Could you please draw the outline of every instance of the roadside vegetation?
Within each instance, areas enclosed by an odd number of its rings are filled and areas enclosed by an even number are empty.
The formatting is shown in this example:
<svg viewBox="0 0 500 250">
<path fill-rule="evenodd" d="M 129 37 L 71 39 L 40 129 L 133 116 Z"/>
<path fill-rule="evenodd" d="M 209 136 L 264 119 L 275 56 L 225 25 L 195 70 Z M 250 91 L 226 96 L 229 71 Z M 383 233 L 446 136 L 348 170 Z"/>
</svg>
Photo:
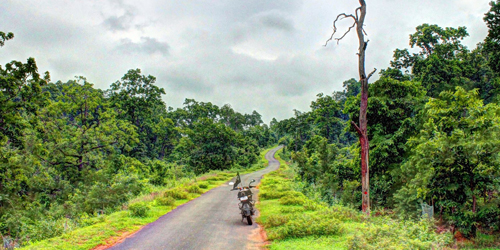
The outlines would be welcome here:
<svg viewBox="0 0 500 250">
<path fill-rule="evenodd" d="M 264 228 L 271 243 L 266 248 L 271 249 L 445 249 L 452 241 L 451 233 L 438 234 L 432 221 L 427 219 L 415 220 L 402 220 L 379 213 L 369 219 L 358 210 L 338 204 L 330 205 L 321 201 L 314 197 L 307 197 L 303 192 L 304 185 L 297 178 L 296 166 L 291 166 L 278 156 L 281 164 L 280 169 L 265 175 L 259 186 L 259 201 L 258 207 L 261 214 L 257 220 Z"/>
<path fill-rule="evenodd" d="M 136 198 L 183 186 L 176 196 L 157 201 L 162 204 L 172 204 L 172 198 L 186 200 L 194 197 L 207 188 L 212 187 L 211 183 L 204 183 L 200 186 L 190 186 L 186 184 L 203 174 L 213 171 L 227 171 L 231 169 L 248 170 L 259 161 L 259 151 L 277 142 L 277 138 L 263 122 L 259 113 L 243 114 L 236 111 L 228 104 L 221 107 L 187 98 L 182 108 L 174 109 L 166 105 L 162 98 L 166 91 L 156 85 L 156 77 L 149 75 L 143 75 L 140 69 L 130 69 L 122 78 L 111 84 L 108 90 L 97 89 L 85 76 L 65 82 L 51 82 L 49 72 L 40 74 L 34 58 L 30 58 L 25 62 L 13 61 L 0 68 L 0 225 L 1 245 L 8 248 L 20 247 L 61 235 L 100 221 L 129 206 L 136 215 L 147 216 L 149 205 L 151 214 L 164 213 L 169 206 L 157 207 L 150 205 L 133 204 Z M 0 47 L 6 46 L 15 41 L 14 34 L 0 32 Z M 128 227 L 117 227 L 121 230 Z"/>
<path fill-rule="evenodd" d="M 193 179 L 185 178 L 178 180 L 176 184 L 169 188 L 157 188 L 149 193 L 137 196 L 122 206 L 119 211 L 109 214 L 104 214 L 93 217 L 84 218 L 78 226 L 60 236 L 52 238 L 31 244 L 20 249 L 92 249 L 101 246 L 110 246 L 122 240 L 140 229 L 141 227 L 153 222 L 177 207 L 190 201 L 198 197 L 211 189 L 219 186 L 234 178 L 236 171 L 242 174 L 255 171 L 267 167 L 267 160 L 265 160 L 265 154 L 271 149 L 269 148 L 260 153 L 259 161 L 250 168 L 244 169 L 238 169 L 234 168 L 226 171 L 213 171 Z"/>
<path fill-rule="evenodd" d="M 500 84 L 498 42 L 500 38 L 500 1 L 493 1 L 483 19 L 489 29 L 487 37 L 474 48 L 468 48 L 461 42 L 468 37 L 467 27 L 443 27 L 433 24 L 424 24 L 417 26 L 414 33 L 409 36 L 409 48 L 396 48 L 389 67 L 380 71 L 380 78 L 369 85 L 367 110 L 369 149 L 369 192 L 372 221 L 376 220 L 379 214 L 388 214 L 410 228 L 423 216 L 430 216 L 436 221 L 430 228 L 453 235 L 455 241 L 449 246 L 500 248 L 500 110 Z M 362 193 L 360 147 L 354 126 L 360 119 L 361 83 L 353 78 L 344 82 L 344 90 L 334 92 L 330 95 L 321 93 L 311 102 L 310 110 L 304 111 L 295 110 L 295 116 L 288 119 L 271 122 L 271 130 L 278 134 L 279 143 L 285 146 L 285 154 L 294 162 L 295 180 L 300 184 L 299 191 L 331 207 L 342 205 L 358 210 L 362 208 Z M 376 228 L 365 232 L 378 233 Z"/>
</svg>

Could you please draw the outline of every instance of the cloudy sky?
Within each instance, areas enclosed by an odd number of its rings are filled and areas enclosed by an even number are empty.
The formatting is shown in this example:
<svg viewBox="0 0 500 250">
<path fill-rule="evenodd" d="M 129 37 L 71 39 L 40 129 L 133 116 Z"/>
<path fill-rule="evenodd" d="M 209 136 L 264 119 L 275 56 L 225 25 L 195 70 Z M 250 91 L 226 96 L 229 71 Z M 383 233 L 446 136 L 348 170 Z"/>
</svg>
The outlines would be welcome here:
<svg viewBox="0 0 500 250">
<path fill-rule="evenodd" d="M 181 107 L 186 97 L 221 106 L 228 103 L 237 111 L 248 114 L 257 109 L 267 124 L 274 116 L 279 120 L 291 117 L 294 109 L 308 112 L 310 103 L 319 92 L 328 94 L 342 89 L 342 81 L 357 77 L 357 37 L 353 32 L 338 45 L 334 43 L 322 47 L 332 30 L 332 22 L 339 13 L 351 13 L 360 4 L 355 0 L 209 0 L 164 1 L 92 0 L 72 1 L 66 0 L 0 0 L 0 31 L 13 32 L 16 37 L 0 49 L 0 64 L 35 57 L 40 71 L 49 71 L 53 81 L 66 81 L 83 75 L 98 88 L 107 89 L 111 83 L 119 79 L 130 69 L 140 68 L 143 74 L 157 77 L 157 85 L 167 90 L 164 99 L 168 106 Z M 408 36 L 415 31 L 415 27 L 423 23 L 437 24 L 442 27 L 466 26 L 470 35 L 464 42 L 471 49 L 487 35 L 487 29 L 482 19 L 489 6 L 487 0 L 367 0 L 368 7 L 365 27 L 370 41 L 367 51 L 366 70 L 387 68 L 395 48 L 408 48 Z M 346 19 L 338 29 L 346 28 L 352 23 Z"/>
</svg>

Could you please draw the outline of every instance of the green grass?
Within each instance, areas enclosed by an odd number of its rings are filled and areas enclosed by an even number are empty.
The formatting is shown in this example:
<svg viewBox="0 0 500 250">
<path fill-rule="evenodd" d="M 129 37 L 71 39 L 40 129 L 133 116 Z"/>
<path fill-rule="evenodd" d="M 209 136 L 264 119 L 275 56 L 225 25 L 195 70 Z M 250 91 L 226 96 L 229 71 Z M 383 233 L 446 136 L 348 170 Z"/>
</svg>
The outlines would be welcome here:
<svg viewBox="0 0 500 250">
<path fill-rule="evenodd" d="M 173 188 L 156 188 L 148 194 L 137 197 L 128 202 L 129 206 L 146 206 L 150 209 L 133 214 L 126 205 L 123 210 L 111 214 L 89 219 L 91 225 L 83 227 L 57 237 L 29 244 L 20 249 L 91 249 L 101 245 L 111 245 L 116 242 L 121 238 L 131 234 L 179 206 L 188 202 L 198 197 L 202 194 L 234 178 L 237 171 L 243 174 L 255 171 L 267 167 L 267 162 L 264 155 L 273 147 L 261 151 L 258 163 L 247 169 L 241 168 L 235 168 L 225 172 L 221 171 L 215 171 L 201 176 L 193 180 L 181 180 L 176 183 Z"/>
<path fill-rule="evenodd" d="M 267 249 L 364 249 L 444 249 L 451 241 L 451 234 L 438 235 L 434 231 L 432 223 L 425 221 L 400 221 L 386 216 L 372 217 L 368 219 L 358 211 L 338 205 L 330 206 L 310 199 L 296 190 L 297 185 L 293 168 L 289 166 L 277 154 L 277 158 L 281 164 L 280 169 L 265 175 L 260 184 L 258 208 L 261 216 L 256 221 L 264 227 L 270 242 Z"/>
</svg>

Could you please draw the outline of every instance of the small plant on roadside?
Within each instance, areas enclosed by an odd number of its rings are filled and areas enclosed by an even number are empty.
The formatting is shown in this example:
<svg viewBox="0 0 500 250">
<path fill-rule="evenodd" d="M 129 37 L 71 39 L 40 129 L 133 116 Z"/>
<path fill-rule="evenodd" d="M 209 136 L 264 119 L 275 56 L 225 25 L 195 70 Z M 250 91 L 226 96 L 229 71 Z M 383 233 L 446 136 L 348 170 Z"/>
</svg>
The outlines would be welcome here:
<svg viewBox="0 0 500 250">
<path fill-rule="evenodd" d="M 293 191 L 287 191 L 285 196 L 284 196 L 279 200 L 281 205 L 304 205 L 304 202 L 305 204 L 307 198 L 301 192 Z"/>
<path fill-rule="evenodd" d="M 199 188 L 206 189 L 208 188 L 208 185 L 205 183 L 201 183 L 197 186 L 199 186 Z"/>
<path fill-rule="evenodd" d="M 136 203 L 129 205 L 128 209 L 129 209 L 131 216 L 136 217 L 146 217 L 148 212 L 149 212 L 150 208 L 149 206 L 142 202 L 137 202 L 139 203 Z"/>
<path fill-rule="evenodd" d="M 301 213 L 305 211 L 304 207 L 288 206 L 283 206 L 285 207 L 280 207 L 280 212 L 283 213 L 287 214 L 288 213 Z"/>
<path fill-rule="evenodd" d="M 194 193 L 199 194 L 203 193 L 203 192 L 198 185 L 191 185 L 186 188 L 189 193 Z"/>
<path fill-rule="evenodd" d="M 175 199 L 181 200 L 183 199 L 187 199 L 188 197 L 188 193 L 185 191 L 179 188 L 176 188 L 172 189 L 164 191 L 163 196 L 164 197 L 171 197 Z"/>
<path fill-rule="evenodd" d="M 315 211 L 319 209 L 322 206 L 317 203 L 313 201 L 309 200 L 307 200 L 303 205 L 303 209 L 306 210 L 311 211 Z"/>
<path fill-rule="evenodd" d="M 174 206 L 176 200 L 172 197 L 166 196 L 168 197 L 157 197 L 155 200 L 157 205 L 164 206 Z"/>
<path fill-rule="evenodd" d="M 293 237 L 303 237 L 315 235 L 319 236 L 326 235 L 335 235 L 343 233 L 343 228 L 341 222 L 335 219 L 331 218 L 324 218 L 318 215 L 304 214 L 297 214 L 293 217 L 290 217 L 289 221 L 282 225 L 277 227 L 271 227 L 268 231 L 268 238 L 272 240 L 277 239 L 283 239 Z M 276 222 L 282 222 L 280 221 L 275 219 Z"/>
<path fill-rule="evenodd" d="M 264 224 L 265 227 L 275 227 L 280 226 L 288 222 L 289 220 L 289 216 L 277 214 L 273 214 L 269 216 Z"/>
<path fill-rule="evenodd" d="M 274 199 L 278 199 L 284 196 L 285 194 L 284 192 L 280 192 L 275 190 L 263 190 L 259 192 L 259 198 L 265 200 Z"/>
</svg>

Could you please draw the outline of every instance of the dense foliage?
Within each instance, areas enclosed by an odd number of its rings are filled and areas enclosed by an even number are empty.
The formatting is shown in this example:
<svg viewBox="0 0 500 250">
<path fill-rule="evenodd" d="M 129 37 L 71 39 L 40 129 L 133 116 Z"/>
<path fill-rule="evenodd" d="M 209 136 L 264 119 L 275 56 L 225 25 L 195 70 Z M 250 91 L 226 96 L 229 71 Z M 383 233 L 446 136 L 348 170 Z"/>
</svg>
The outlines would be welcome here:
<svg viewBox="0 0 500 250">
<path fill-rule="evenodd" d="M 489 30 L 488 36 L 471 51 L 460 42 L 469 35 L 465 27 L 443 28 L 437 25 L 423 24 L 416 27 L 416 32 L 410 35 L 410 49 L 396 49 L 391 66 L 380 73 L 380 78 L 369 86 L 368 117 L 368 134 L 370 142 L 370 199 L 374 210 L 391 209 L 399 216 L 416 218 L 422 214 L 422 204 L 434 206 L 434 217 L 454 230 L 458 229 L 467 237 L 474 237 L 479 231 L 489 234 L 500 230 L 500 143 L 498 139 L 500 126 L 499 95 L 500 91 L 499 56 L 499 17 L 500 1 L 490 2 L 491 8 L 484 18 Z M 293 151 L 290 156 L 296 162 L 300 178 L 307 183 L 306 190 L 320 195 L 321 199 L 331 204 L 338 203 L 359 207 L 361 198 L 359 144 L 354 138 L 354 131 L 349 122 L 359 120 L 359 83 L 352 79 L 344 83 L 344 90 L 330 95 L 319 94 L 308 112 L 295 111 L 294 117 L 271 124 L 286 152 Z"/>
<path fill-rule="evenodd" d="M 70 225 L 84 225 L 86 218 L 116 210 L 132 198 L 157 186 L 166 186 L 184 176 L 191 176 L 214 170 L 224 170 L 232 168 L 247 168 L 257 161 L 260 148 L 276 143 L 276 138 L 262 121 L 260 113 L 242 114 L 234 111 L 229 104 L 219 107 L 213 104 L 187 99 L 182 109 L 167 108 L 162 98 L 166 91 L 155 85 L 156 77 L 143 75 L 139 69 L 131 69 L 119 80 L 111 84 L 108 90 L 97 89 L 83 76 L 67 82 L 50 82 L 48 71 L 42 78 L 33 57 L 25 62 L 13 61 L 0 68 L 0 232 L 4 240 L 12 239 L 22 244 L 61 234 Z M 138 216 L 144 216 L 148 209 L 137 205 L 131 211 Z M 13 39 L 13 34 L 0 32 L 2 47 L 7 40 Z"/>
</svg>

